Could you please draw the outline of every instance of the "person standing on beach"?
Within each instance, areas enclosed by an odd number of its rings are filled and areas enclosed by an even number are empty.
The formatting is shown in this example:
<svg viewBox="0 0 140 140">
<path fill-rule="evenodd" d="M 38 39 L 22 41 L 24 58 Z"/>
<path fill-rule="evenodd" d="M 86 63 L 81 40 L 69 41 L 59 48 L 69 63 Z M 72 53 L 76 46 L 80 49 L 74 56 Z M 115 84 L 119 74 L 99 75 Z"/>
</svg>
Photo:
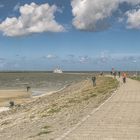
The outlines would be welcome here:
<svg viewBox="0 0 140 140">
<path fill-rule="evenodd" d="M 29 92 L 31 88 L 30 86 L 25 87 L 27 88 L 27 92 Z"/>
<path fill-rule="evenodd" d="M 94 75 L 92 78 L 93 86 L 96 86 L 96 77 Z"/>
<path fill-rule="evenodd" d="M 123 83 L 126 83 L 126 77 L 127 77 L 125 72 L 124 71 L 122 75 L 123 81 Z"/>
</svg>

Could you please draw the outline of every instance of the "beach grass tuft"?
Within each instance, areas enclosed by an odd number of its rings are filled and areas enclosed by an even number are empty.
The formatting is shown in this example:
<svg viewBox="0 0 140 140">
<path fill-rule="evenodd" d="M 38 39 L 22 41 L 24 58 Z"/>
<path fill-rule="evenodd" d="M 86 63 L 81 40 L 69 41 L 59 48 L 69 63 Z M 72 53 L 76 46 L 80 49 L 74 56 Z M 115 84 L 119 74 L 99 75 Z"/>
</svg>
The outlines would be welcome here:
<svg viewBox="0 0 140 140">
<path fill-rule="evenodd" d="M 60 112 L 61 108 L 56 108 L 58 107 L 54 108 L 50 108 L 47 113 L 50 114 L 52 114 Z"/>
<path fill-rule="evenodd" d="M 38 133 L 37 136 L 41 136 L 42 135 L 51 133 L 53 131 L 42 131 Z"/>
</svg>

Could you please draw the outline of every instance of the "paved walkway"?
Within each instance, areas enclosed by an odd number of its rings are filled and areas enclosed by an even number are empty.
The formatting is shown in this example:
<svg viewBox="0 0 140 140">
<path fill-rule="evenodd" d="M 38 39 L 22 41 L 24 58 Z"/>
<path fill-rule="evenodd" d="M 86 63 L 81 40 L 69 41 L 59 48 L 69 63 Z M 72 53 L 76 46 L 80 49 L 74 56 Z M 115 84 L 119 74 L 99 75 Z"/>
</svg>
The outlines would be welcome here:
<svg viewBox="0 0 140 140">
<path fill-rule="evenodd" d="M 95 112 L 92 112 L 82 123 L 77 125 L 77 126 L 67 133 L 62 136 L 59 140 L 110 140 L 140 140 L 140 82 L 128 79 L 126 84 L 121 84 L 121 86 L 115 94 L 103 105 Z"/>
</svg>

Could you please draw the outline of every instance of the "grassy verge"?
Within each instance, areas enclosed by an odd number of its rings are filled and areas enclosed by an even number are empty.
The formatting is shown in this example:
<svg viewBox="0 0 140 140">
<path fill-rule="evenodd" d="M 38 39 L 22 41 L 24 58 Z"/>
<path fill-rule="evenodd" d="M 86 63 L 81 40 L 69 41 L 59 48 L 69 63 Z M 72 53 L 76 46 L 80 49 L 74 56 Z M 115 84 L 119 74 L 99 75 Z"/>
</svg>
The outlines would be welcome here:
<svg viewBox="0 0 140 140">
<path fill-rule="evenodd" d="M 130 78 L 134 80 L 136 80 L 140 81 L 140 76 L 131 76 Z"/>
<path fill-rule="evenodd" d="M 74 123 L 72 122 L 77 122 L 74 120 L 79 120 L 76 118 L 79 118 L 81 112 L 83 112 L 83 114 L 85 114 L 84 111 L 87 109 L 88 109 L 88 103 L 89 105 L 89 109 L 91 106 L 90 107 L 91 103 L 93 108 L 96 107 L 107 98 L 110 96 L 113 91 L 117 88 L 119 83 L 117 80 L 110 77 L 98 77 L 97 80 L 96 86 L 93 86 L 91 79 L 83 81 L 84 82 L 78 83 L 70 87 L 64 92 L 63 96 L 58 97 L 47 106 L 48 107 L 44 109 L 39 112 L 38 112 L 41 118 L 47 120 L 48 117 L 56 117 L 57 122 L 50 124 L 50 125 L 54 127 L 53 124 L 56 124 L 57 127 L 58 125 L 61 130 L 61 126 L 60 128 L 59 123 L 60 121 L 62 126 L 62 122 L 61 118 L 63 118 L 63 125 L 67 125 L 65 127 L 69 126 L 70 125 Z M 48 126 L 46 126 L 42 128 L 42 130 L 35 136 L 42 136 L 46 135 L 48 136 L 53 134 L 50 132 L 56 133 L 55 130 L 51 131 L 50 130 Z M 60 120 L 58 119 L 60 116 Z"/>
<path fill-rule="evenodd" d="M 66 93 L 64 97 L 63 98 L 59 98 L 52 103 L 54 104 L 50 104 L 48 108 L 40 112 L 41 117 L 45 117 L 58 113 L 64 109 L 74 106 L 76 106 L 82 104 L 84 103 L 82 102 L 89 102 L 89 100 L 93 100 L 100 96 L 105 96 L 110 93 L 118 87 L 118 82 L 117 80 L 110 77 L 98 77 L 97 80 L 97 85 L 95 86 L 92 85 L 92 81 L 91 80 L 87 80 L 82 87 L 82 82 L 80 88 L 78 84 L 76 85 L 77 87 L 77 89 L 73 89 L 73 87 L 71 87 L 71 93 L 69 94 Z"/>
</svg>

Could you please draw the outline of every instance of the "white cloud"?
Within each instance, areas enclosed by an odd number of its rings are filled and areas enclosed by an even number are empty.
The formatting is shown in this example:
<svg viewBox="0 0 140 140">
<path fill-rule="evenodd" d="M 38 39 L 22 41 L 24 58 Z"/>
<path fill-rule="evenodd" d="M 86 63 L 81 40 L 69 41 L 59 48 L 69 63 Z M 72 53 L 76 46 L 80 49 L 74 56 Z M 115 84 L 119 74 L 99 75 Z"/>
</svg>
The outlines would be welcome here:
<svg viewBox="0 0 140 140">
<path fill-rule="evenodd" d="M 127 28 L 131 29 L 135 28 L 133 29 L 140 29 L 140 9 L 136 10 L 133 10 L 126 12 L 127 18 Z"/>
<path fill-rule="evenodd" d="M 79 58 L 79 62 L 82 63 L 88 63 L 90 60 L 89 56 L 80 56 Z"/>
<path fill-rule="evenodd" d="M 19 1 L 14 7 L 13 10 L 15 11 L 19 10 L 20 6 L 20 5 Z"/>
<path fill-rule="evenodd" d="M 54 59 L 58 58 L 58 56 L 51 54 L 46 55 L 48 56 L 44 56 L 41 58 L 46 59 Z"/>
<path fill-rule="evenodd" d="M 98 23 L 99 21 L 103 21 L 105 18 L 110 17 L 113 11 L 115 11 L 118 6 L 118 4 L 117 0 L 72 0 L 72 2 L 71 4 L 73 9 L 72 10 L 73 16 L 74 14 L 73 24 L 77 29 L 84 30 L 96 30 L 98 25 L 99 25 Z"/>
<path fill-rule="evenodd" d="M 106 19 L 107 19 L 112 16 L 115 11 L 119 9 L 119 5 L 125 2 L 134 6 L 140 4 L 140 0 L 72 0 L 71 4 L 72 6 L 72 12 L 74 17 L 73 21 L 73 25 L 74 25 L 76 29 L 82 30 L 97 31 L 102 30 L 108 28 L 108 23 L 107 25 Z"/>
<path fill-rule="evenodd" d="M 50 6 L 50 5 L 46 3 L 47 4 L 38 5 L 34 3 L 29 4 L 24 4 L 26 5 L 22 6 L 19 8 L 20 12 L 21 15 L 17 18 L 17 17 L 8 18 L 8 16 L 5 21 L 3 21 L 0 25 L 0 31 L 2 31 L 4 35 L 9 36 L 20 36 L 29 34 L 33 33 L 50 32 L 61 32 L 65 30 L 63 26 L 56 22 L 55 19 L 54 13 L 58 11 L 57 10 L 58 8 L 54 5 Z"/>
<path fill-rule="evenodd" d="M 50 54 L 49 55 L 48 53 L 47 58 L 52 59 L 52 58 L 56 58 L 57 56 Z"/>
</svg>

